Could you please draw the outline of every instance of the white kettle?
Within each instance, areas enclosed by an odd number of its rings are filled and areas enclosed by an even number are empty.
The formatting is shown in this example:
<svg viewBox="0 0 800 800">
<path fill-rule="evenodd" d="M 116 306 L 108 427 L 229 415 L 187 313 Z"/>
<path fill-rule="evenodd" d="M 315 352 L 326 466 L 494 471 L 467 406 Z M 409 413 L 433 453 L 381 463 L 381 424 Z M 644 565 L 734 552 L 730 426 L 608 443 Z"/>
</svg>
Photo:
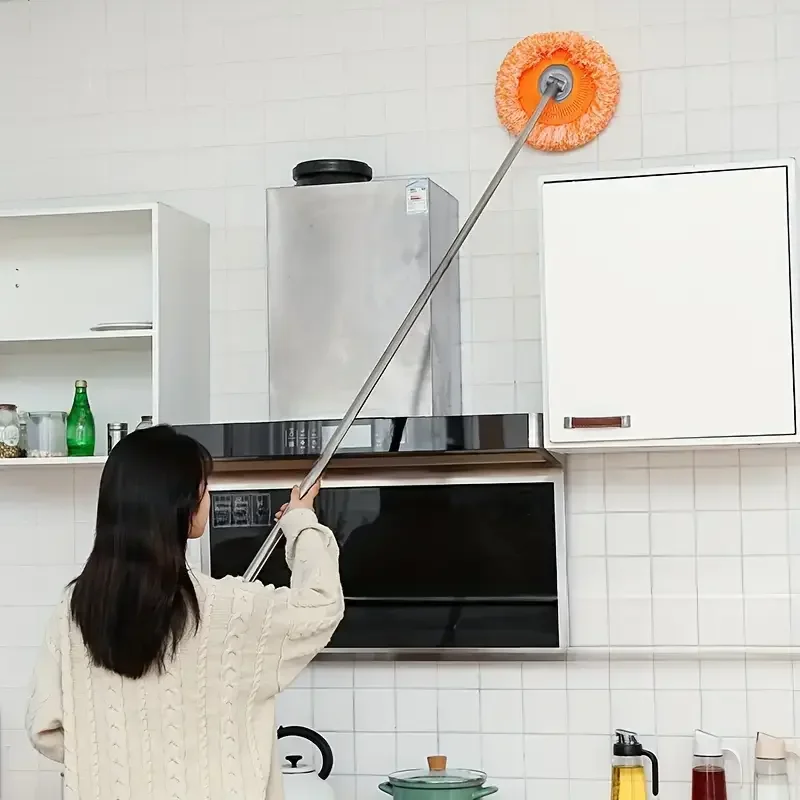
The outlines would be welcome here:
<svg viewBox="0 0 800 800">
<path fill-rule="evenodd" d="M 303 763 L 301 755 L 288 755 L 281 769 L 283 778 L 285 800 L 335 800 L 333 789 L 326 781 L 332 770 L 334 761 L 332 749 L 326 739 L 316 731 L 302 726 L 280 726 L 277 730 L 277 738 L 296 737 L 306 739 L 316 746 L 320 753 L 322 761 L 319 773 L 314 770 L 313 766 Z"/>
</svg>

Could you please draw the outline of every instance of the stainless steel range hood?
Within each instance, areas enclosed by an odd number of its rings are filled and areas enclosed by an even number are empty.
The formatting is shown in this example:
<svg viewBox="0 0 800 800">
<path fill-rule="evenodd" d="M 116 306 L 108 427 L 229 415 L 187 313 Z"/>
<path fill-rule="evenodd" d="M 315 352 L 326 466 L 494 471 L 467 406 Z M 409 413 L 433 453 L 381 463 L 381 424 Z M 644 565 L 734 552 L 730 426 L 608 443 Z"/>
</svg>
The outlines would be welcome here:
<svg viewBox="0 0 800 800">
<path fill-rule="evenodd" d="M 180 427 L 205 444 L 223 470 L 304 470 L 319 456 L 367 376 L 452 242 L 458 230 L 458 204 L 454 198 L 429 179 L 402 179 L 287 187 L 267 190 L 270 404 L 268 422 L 228 423 Z M 335 455 L 331 469 L 374 462 L 382 468 L 423 460 L 426 465 L 506 461 L 561 466 L 559 460 L 544 449 L 542 415 L 508 414 L 461 416 L 460 280 L 456 261 L 438 285 L 428 305 L 391 362 Z"/>
<path fill-rule="evenodd" d="M 268 292 L 268 328 L 270 395 L 270 419 L 340 419 L 458 232 L 458 202 L 430 179 L 393 178 L 360 183 L 284 187 L 267 190 Z M 461 413 L 460 300 L 459 264 L 455 262 L 438 286 L 429 304 L 390 364 L 361 413 L 364 417 L 443 416 Z"/>
</svg>

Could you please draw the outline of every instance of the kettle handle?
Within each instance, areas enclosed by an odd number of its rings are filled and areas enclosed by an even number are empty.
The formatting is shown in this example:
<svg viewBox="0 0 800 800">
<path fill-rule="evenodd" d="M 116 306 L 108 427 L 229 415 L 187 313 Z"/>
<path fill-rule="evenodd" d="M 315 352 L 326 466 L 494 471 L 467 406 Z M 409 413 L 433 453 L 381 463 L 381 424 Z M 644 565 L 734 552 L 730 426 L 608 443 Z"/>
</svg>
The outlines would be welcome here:
<svg viewBox="0 0 800 800">
<path fill-rule="evenodd" d="M 642 750 L 642 755 L 646 757 L 651 761 L 652 769 L 652 792 L 654 796 L 657 796 L 659 792 L 659 777 L 658 762 L 657 758 L 653 752 L 643 749 Z"/>
<path fill-rule="evenodd" d="M 327 740 L 319 733 L 309 728 L 302 726 L 279 726 L 277 730 L 277 739 L 293 736 L 306 739 L 316 746 L 322 757 L 322 763 L 318 775 L 323 780 L 327 779 L 331 773 L 334 763 L 333 752 Z"/>
</svg>

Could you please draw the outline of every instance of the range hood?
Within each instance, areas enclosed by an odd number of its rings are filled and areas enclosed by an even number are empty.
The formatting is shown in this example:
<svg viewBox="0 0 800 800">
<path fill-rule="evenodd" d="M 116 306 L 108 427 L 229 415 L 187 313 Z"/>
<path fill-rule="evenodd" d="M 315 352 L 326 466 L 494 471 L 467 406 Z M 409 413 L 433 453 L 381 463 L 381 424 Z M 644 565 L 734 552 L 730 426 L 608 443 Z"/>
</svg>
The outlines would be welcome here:
<svg viewBox="0 0 800 800">
<path fill-rule="evenodd" d="M 511 414 L 491 415 L 391 418 L 365 418 L 356 420 L 331 463 L 332 468 L 347 466 L 400 466 L 417 462 L 451 465 L 465 463 L 511 461 L 560 467 L 562 463 L 543 447 L 543 415 Z M 339 420 L 307 420 L 309 421 L 220 423 L 175 426 L 177 430 L 199 440 L 209 451 L 222 470 L 236 468 L 250 470 L 298 470 L 304 467 L 303 461 L 312 462 L 337 427 Z"/>
<path fill-rule="evenodd" d="M 349 181 L 267 189 L 269 419 L 286 421 L 245 422 L 179 426 L 180 430 L 201 441 L 224 470 L 301 470 L 321 453 L 369 373 L 450 246 L 458 230 L 458 202 L 428 178 L 398 178 L 370 181 L 369 165 L 347 161 Z M 423 460 L 425 467 L 470 462 L 494 463 L 499 460 L 560 466 L 558 459 L 544 449 L 542 415 L 512 414 L 460 416 L 462 399 L 459 272 L 456 260 L 435 290 L 429 304 L 390 363 L 335 455 L 331 467 L 360 466 L 375 459 L 383 468 Z M 362 167 L 363 177 L 353 183 L 353 167 Z M 305 165 L 295 167 L 294 179 Z"/>
<path fill-rule="evenodd" d="M 391 178 L 367 182 L 290 186 L 266 190 L 269 378 L 269 419 L 340 419 L 454 239 L 458 230 L 458 201 L 428 178 Z M 362 410 L 364 417 L 445 416 L 462 412 L 462 397 L 459 263 L 454 261 Z"/>
</svg>

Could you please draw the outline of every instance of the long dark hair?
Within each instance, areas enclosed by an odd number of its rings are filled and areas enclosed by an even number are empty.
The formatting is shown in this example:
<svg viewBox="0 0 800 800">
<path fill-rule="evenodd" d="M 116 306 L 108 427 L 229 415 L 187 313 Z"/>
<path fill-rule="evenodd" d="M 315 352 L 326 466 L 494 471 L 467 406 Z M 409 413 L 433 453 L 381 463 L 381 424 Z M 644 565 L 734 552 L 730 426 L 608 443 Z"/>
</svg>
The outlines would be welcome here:
<svg viewBox="0 0 800 800">
<path fill-rule="evenodd" d="M 129 678 L 139 678 L 152 670 L 162 672 L 188 628 L 196 632 L 199 624 L 199 603 L 186 562 L 186 547 L 191 524 L 204 493 L 213 464 L 210 455 L 201 444 L 165 425 L 133 432 L 112 448 L 100 480 L 94 546 L 82 572 L 73 583 L 70 610 L 94 664 Z"/>
</svg>

